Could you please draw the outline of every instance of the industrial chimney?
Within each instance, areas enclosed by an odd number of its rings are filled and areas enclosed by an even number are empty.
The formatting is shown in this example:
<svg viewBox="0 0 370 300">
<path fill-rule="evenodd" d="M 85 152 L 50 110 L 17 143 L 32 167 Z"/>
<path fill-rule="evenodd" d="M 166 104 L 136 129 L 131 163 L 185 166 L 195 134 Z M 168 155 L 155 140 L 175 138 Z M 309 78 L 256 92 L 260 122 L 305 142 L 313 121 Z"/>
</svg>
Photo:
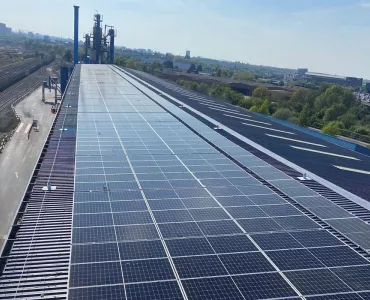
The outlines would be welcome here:
<svg viewBox="0 0 370 300">
<path fill-rule="evenodd" d="M 78 32 L 79 14 L 79 6 L 74 6 L 74 64 L 78 64 Z"/>
</svg>

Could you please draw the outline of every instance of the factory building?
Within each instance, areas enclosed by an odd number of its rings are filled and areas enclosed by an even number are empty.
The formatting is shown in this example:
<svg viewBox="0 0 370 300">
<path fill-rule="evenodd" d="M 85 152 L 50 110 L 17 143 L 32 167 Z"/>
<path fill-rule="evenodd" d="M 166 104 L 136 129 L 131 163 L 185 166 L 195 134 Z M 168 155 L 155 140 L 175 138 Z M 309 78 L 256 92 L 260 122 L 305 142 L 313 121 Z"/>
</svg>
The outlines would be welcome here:
<svg viewBox="0 0 370 300">
<path fill-rule="evenodd" d="M 6 24 L 2 23 L 0 23 L 0 36 L 5 35 L 10 35 L 12 33 L 12 29 L 11 28 L 6 26 Z"/>
<path fill-rule="evenodd" d="M 318 83 L 324 82 L 327 83 L 341 85 L 346 86 L 357 87 L 361 87 L 363 83 L 363 79 L 361 78 L 349 77 L 334 75 L 327 74 L 321 73 L 307 72 L 306 74 L 305 72 L 305 77 L 309 80 Z"/>
</svg>

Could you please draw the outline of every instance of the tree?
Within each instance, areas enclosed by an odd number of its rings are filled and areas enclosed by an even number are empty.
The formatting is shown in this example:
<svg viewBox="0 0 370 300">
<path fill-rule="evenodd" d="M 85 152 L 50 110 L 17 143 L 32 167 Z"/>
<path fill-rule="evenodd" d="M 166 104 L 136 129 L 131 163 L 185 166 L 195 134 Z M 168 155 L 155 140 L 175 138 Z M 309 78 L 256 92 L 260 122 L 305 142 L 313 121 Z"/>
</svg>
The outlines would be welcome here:
<svg viewBox="0 0 370 300">
<path fill-rule="evenodd" d="M 195 64 L 191 64 L 188 70 L 187 69 L 187 73 L 192 73 L 196 72 L 196 69 Z"/>
<path fill-rule="evenodd" d="M 290 117 L 286 120 L 289 122 L 295 124 L 300 125 L 300 119 L 298 117 L 294 116 Z"/>
<path fill-rule="evenodd" d="M 269 110 L 270 114 L 273 114 L 278 110 L 279 106 L 276 102 L 270 102 L 269 106 Z"/>
<path fill-rule="evenodd" d="M 340 122 L 334 121 L 333 122 L 329 122 L 322 130 L 323 133 L 335 136 L 340 134 Z"/>
<path fill-rule="evenodd" d="M 315 92 L 311 90 L 304 88 L 299 88 L 299 89 L 295 91 L 292 95 L 290 99 L 290 104 L 293 109 L 297 112 L 301 112 L 302 109 L 305 104 L 308 104 L 309 106 L 313 106 L 316 96 L 317 96 Z"/>
<path fill-rule="evenodd" d="M 257 106 L 252 106 L 249 110 L 249 112 L 258 112 L 259 110 Z"/>
<path fill-rule="evenodd" d="M 254 80 L 255 78 L 255 77 L 252 72 L 247 70 L 247 71 L 238 72 L 233 75 L 234 79 L 239 80 Z"/>
<path fill-rule="evenodd" d="M 249 97 L 247 98 L 243 97 L 239 102 L 238 105 L 247 109 L 249 109 L 253 106 L 255 105 L 253 98 Z"/>
<path fill-rule="evenodd" d="M 369 128 L 362 126 L 357 126 L 359 127 L 355 127 L 353 131 L 354 133 L 362 135 L 369 135 L 370 137 L 370 128 Z"/>
<path fill-rule="evenodd" d="M 335 104 L 333 105 L 325 111 L 324 122 L 336 121 L 339 117 L 345 113 L 346 113 L 347 108 L 342 104 Z"/>
<path fill-rule="evenodd" d="M 352 93 L 346 88 L 342 86 L 329 86 L 331 87 L 327 88 L 325 92 L 318 97 L 315 101 L 315 106 L 316 110 L 318 110 L 326 108 L 331 106 L 335 104 L 342 104 L 346 107 L 349 108 L 355 105 L 357 101 L 356 98 L 353 93 Z"/>
<path fill-rule="evenodd" d="M 299 123 L 304 126 L 309 126 L 311 122 L 311 110 L 309 104 L 305 104 L 303 107 L 302 111 L 301 111 L 299 119 Z"/>
<path fill-rule="evenodd" d="M 269 98 L 269 92 L 267 88 L 262 86 L 261 86 L 257 87 L 257 88 L 253 90 L 252 96 L 257 98 L 266 99 L 264 98 Z"/>
<path fill-rule="evenodd" d="M 203 68 L 201 64 L 199 64 L 196 69 L 197 73 L 202 72 L 203 72 Z"/>
<path fill-rule="evenodd" d="M 216 74 L 217 77 L 221 77 L 221 69 L 217 69 Z"/>
<path fill-rule="evenodd" d="M 169 60 L 168 60 L 164 62 L 163 65 L 166 69 L 167 68 L 173 69 L 173 61 Z"/>
<path fill-rule="evenodd" d="M 209 86 L 207 84 L 203 83 L 202 82 L 199 86 L 199 92 L 203 94 L 206 94 L 207 95 L 209 90 Z"/>
<path fill-rule="evenodd" d="M 345 128 L 349 129 L 351 127 L 356 124 L 356 118 L 354 114 L 350 112 L 348 112 L 338 118 L 338 120 L 342 122 L 344 124 Z"/>
<path fill-rule="evenodd" d="M 259 109 L 259 112 L 262 114 L 269 115 L 269 101 L 267 98 L 263 103 Z"/>
<path fill-rule="evenodd" d="M 71 62 L 73 57 L 72 52 L 71 50 L 67 50 L 64 55 L 63 57 L 66 61 Z"/>
<path fill-rule="evenodd" d="M 289 118 L 293 116 L 293 114 L 291 110 L 286 108 L 280 108 L 273 114 L 273 118 L 274 117 L 278 119 L 284 120 L 288 120 Z"/>
</svg>

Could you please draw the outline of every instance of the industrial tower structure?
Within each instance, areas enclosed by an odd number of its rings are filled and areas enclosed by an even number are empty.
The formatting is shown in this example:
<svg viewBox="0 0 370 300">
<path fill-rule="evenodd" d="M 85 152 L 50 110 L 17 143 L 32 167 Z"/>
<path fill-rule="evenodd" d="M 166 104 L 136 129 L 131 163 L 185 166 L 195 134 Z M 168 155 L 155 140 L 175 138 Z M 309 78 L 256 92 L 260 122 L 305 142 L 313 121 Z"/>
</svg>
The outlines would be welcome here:
<svg viewBox="0 0 370 300">
<path fill-rule="evenodd" d="M 103 34 L 102 22 L 103 20 L 101 14 L 94 14 L 94 25 L 92 33 L 84 35 L 85 43 L 84 42 L 85 51 L 85 63 L 99 64 L 103 64 L 107 63 L 112 64 L 114 63 L 114 41 L 116 34 L 114 27 L 109 25 L 105 25 Z"/>
</svg>

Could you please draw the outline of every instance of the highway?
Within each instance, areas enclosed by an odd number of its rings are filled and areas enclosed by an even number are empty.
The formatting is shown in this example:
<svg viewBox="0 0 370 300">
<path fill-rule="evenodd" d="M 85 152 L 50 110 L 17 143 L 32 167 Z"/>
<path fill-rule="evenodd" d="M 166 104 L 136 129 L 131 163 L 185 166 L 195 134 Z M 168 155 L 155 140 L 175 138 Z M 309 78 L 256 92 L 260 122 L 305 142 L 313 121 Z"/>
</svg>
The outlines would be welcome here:
<svg viewBox="0 0 370 300">
<path fill-rule="evenodd" d="M 370 157 L 361 154 L 341 147 L 312 136 L 287 127 L 278 123 L 253 114 L 244 109 L 223 101 L 188 90 L 176 84 L 139 71 L 127 70 L 127 71 L 189 106 L 210 117 L 265 148 L 303 168 L 335 184 L 370 202 Z"/>
</svg>

